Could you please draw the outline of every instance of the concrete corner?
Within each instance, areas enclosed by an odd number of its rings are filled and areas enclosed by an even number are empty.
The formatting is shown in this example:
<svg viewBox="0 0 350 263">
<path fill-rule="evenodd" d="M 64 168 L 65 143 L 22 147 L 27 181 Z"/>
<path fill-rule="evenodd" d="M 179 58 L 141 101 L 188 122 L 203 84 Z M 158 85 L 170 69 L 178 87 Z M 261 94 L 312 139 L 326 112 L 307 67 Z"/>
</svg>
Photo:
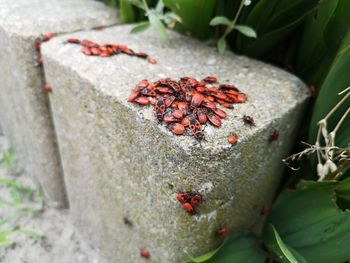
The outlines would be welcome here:
<svg viewBox="0 0 350 263">
<path fill-rule="evenodd" d="M 73 218 L 79 229 L 91 243 L 101 249 L 103 256 L 110 262 L 142 262 L 139 250 L 145 246 L 151 253 L 150 262 L 183 262 L 187 260 L 184 250 L 195 256 L 212 249 L 223 240 L 214 234 L 218 227 L 226 226 L 236 232 L 243 229 L 251 229 L 264 218 L 260 213 L 262 207 L 271 201 L 283 170 L 281 159 L 287 155 L 292 144 L 291 136 L 301 117 L 308 93 L 304 84 L 293 75 L 269 65 L 228 52 L 223 56 L 218 55 L 217 51 L 194 40 L 172 33 L 171 45 L 162 44 L 152 30 L 139 34 L 129 34 L 131 26 L 117 26 L 97 32 L 78 32 L 69 36 L 104 43 L 127 44 L 132 50 L 145 52 L 158 61 L 154 66 L 138 58 L 121 55 L 105 58 L 84 56 L 77 45 L 64 45 L 65 36 L 54 39 L 43 46 L 46 77 L 53 87 L 50 99 Z M 218 129 L 208 124 L 205 129 L 206 140 L 200 143 L 190 136 L 175 136 L 157 122 L 151 107 L 143 107 L 127 102 L 132 89 L 142 78 L 153 81 L 167 77 L 178 79 L 184 76 L 191 76 L 200 79 L 210 75 L 217 76 L 220 81 L 234 84 L 248 95 L 248 103 L 236 105 L 234 110 L 227 110 L 229 116 Z M 176 198 L 179 189 L 201 191 L 204 201 L 194 216 L 185 213 Z M 235 147 L 226 142 L 229 132 L 235 132 L 240 139 Z M 243 124 L 242 115 L 253 115 L 256 125 L 252 127 Z M 275 129 L 280 132 L 279 141 L 270 142 L 269 138 Z M 122 222 L 125 216 L 133 223 L 132 228 Z"/>
</svg>

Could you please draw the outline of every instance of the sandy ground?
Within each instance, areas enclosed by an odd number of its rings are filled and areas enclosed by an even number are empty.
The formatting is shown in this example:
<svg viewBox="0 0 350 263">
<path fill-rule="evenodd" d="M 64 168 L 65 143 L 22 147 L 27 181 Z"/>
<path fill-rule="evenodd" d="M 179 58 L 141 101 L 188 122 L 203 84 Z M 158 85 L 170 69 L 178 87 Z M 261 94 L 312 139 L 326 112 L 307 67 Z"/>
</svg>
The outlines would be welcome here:
<svg viewBox="0 0 350 263">
<path fill-rule="evenodd" d="M 4 161 L 5 154 L 8 153 L 9 147 L 4 137 L 0 136 L 0 263 L 7 263 L 104 263 L 95 251 L 79 238 L 78 234 L 71 222 L 67 210 L 59 210 L 45 209 L 42 201 L 42 197 L 39 189 L 32 179 L 25 175 L 19 172 L 17 167 L 10 162 Z M 7 234 L 3 231 L 9 231 L 13 230 L 13 232 Z M 6 240 L 8 245 L 3 245 Z M 7 155 L 7 161 L 10 155 Z"/>
</svg>

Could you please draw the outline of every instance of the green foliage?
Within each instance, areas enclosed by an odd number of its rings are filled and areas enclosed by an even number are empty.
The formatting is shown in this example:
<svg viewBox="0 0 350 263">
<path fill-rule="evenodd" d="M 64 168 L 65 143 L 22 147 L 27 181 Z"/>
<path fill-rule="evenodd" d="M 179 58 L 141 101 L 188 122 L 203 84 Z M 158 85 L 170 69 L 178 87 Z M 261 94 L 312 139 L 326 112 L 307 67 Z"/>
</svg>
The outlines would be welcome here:
<svg viewBox="0 0 350 263">
<path fill-rule="evenodd" d="M 192 262 L 198 263 L 202 262 L 221 263 L 229 263 L 233 262 L 238 263 L 264 263 L 266 256 L 265 252 L 259 247 L 259 242 L 256 236 L 252 235 L 244 235 L 236 237 L 231 236 L 223 245 L 209 253 L 195 258 L 190 258 Z"/>
<path fill-rule="evenodd" d="M 243 263 L 249 262 L 256 263 L 264 262 L 268 257 L 274 259 L 274 262 L 291 263 L 341 263 L 350 260 L 350 254 L 348 253 L 350 246 L 350 203 L 345 207 L 345 211 L 339 208 L 337 204 L 338 199 L 343 199 L 350 200 L 350 179 L 339 182 L 334 181 L 324 182 L 303 181 L 299 184 L 296 190 L 285 190 L 277 199 L 268 217 L 264 228 L 263 235 L 259 238 L 252 235 L 243 235 L 235 238 L 231 237 L 218 252 L 216 249 L 209 257 L 197 257 L 195 262 L 207 262 L 224 263 L 228 262 Z M 259 248 L 260 242 L 264 242 L 270 253 L 265 252 Z"/>
</svg>

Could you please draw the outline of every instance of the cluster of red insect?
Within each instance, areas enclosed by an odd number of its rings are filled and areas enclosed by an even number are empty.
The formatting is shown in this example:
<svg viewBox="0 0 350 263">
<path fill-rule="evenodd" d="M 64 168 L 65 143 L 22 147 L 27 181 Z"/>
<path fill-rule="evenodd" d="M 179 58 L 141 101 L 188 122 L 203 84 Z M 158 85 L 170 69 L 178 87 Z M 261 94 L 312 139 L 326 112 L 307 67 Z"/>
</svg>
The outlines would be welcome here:
<svg viewBox="0 0 350 263">
<path fill-rule="evenodd" d="M 43 34 L 36 38 L 34 42 L 34 49 L 39 52 L 40 52 L 41 48 L 41 44 L 44 42 L 46 42 L 53 38 L 56 35 L 53 33 L 45 33 L 47 34 Z"/>
<path fill-rule="evenodd" d="M 197 207 L 199 207 L 202 202 L 202 196 L 197 192 L 192 191 L 188 192 L 182 192 L 177 195 L 177 200 L 181 203 L 183 208 L 186 212 L 190 214 L 194 214 Z"/>
<path fill-rule="evenodd" d="M 77 44 L 82 46 L 81 52 L 88 56 L 93 56 L 108 57 L 122 53 L 131 56 L 135 56 L 144 59 L 148 59 L 148 62 L 152 64 L 156 64 L 156 60 L 151 58 L 149 58 L 148 54 L 141 52 L 136 52 L 129 48 L 125 45 L 119 44 L 108 44 L 100 45 L 87 39 L 81 40 L 74 38 L 68 38 L 67 43 Z"/>
<path fill-rule="evenodd" d="M 154 105 L 154 111 L 157 119 L 161 122 L 167 123 L 170 131 L 177 135 L 184 135 L 187 126 L 197 140 L 205 139 L 202 127 L 207 121 L 215 127 L 220 127 L 222 123 L 221 119 L 225 119 L 228 113 L 217 107 L 217 104 L 232 110 L 235 103 L 244 103 L 247 99 L 246 94 L 242 93 L 233 85 L 228 84 L 210 85 L 218 82 L 217 78 L 211 76 L 204 78 L 202 82 L 190 77 L 182 77 L 179 82 L 169 78 L 161 79 L 153 83 L 143 80 L 136 85 L 127 101 L 137 103 L 141 105 L 146 105 L 150 104 Z"/>
<path fill-rule="evenodd" d="M 37 67 L 41 67 L 43 64 L 43 60 L 41 56 L 41 44 L 44 42 L 46 42 L 53 38 L 56 35 L 53 33 L 45 33 L 47 34 L 43 34 L 36 38 L 34 42 L 34 48 L 36 52 L 36 62 L 35 66 Z M 46 83 L 43 87 L 44 92 L 48 93 L 52 91 L 52 89 L 51 85 Z"/>
</svg>

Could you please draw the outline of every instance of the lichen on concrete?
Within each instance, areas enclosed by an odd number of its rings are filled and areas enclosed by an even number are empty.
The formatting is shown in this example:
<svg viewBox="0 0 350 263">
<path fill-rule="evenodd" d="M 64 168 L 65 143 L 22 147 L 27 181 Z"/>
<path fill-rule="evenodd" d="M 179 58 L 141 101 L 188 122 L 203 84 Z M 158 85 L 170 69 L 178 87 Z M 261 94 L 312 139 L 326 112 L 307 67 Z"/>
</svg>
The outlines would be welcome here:
<svg viewBox="0 0 350 263">
<path fill-rule="evenodd" d="M 185 249 L 192 255 L 199 255 L 217 246 L 223 240 L 215 235 L 216 228 L 226 226 L 235 231 L 253 228 L 264 218 L 259 214 L 263 205 L 269 204 L 279 181 L 283 168 L 281 159 L 286 156 L 292 144 L 291 136 L 301 116 L 308 94 L 305 85 L 293 75 L 264 63 L 227 52 L 221 57 L 216 50 L 194 40 L 173 33 L 170 45 L 161 43 L 155 33 L 150 30 L 140 34 L 129 34 L 132 26 L 118 26 L 95 32 L 82 32 L 69 35 L 80 39 L 89 39 L 98 43 L 114 43 L 125 44 L 136 51 L 144 51 L 157 60 L 157 64 L 153 65 L 137 58 L 121 55 L 108 58 L 88 57 L 82 54 L 78 46 L 62 44 L 68 36 L 56 38 L 43 46 L 46 76 L 54 89 L 50 99 L 73 218 L 87 239 L 100 248 L 105 258 L 111 262 L 140 262 L 139 249 L 144 246 L 151 252 L 151 262 L 186 262 Z M 206 124 L 205 130 L 206 140 L 200 143 L 190 136 L 175 136 L 156 120 L 151 107 L 142 107 L 126 101 L 135 84 L 144 78 L 153 81 L 166 77 L 177 79 L 183 76 L 190 76 L 201 79 L 209 75 L 217 76 L 220 82 L 232 83 L 248 95 L 248 103 L 236 105 L 234 110 L 227 110 L 228 116 L 219 129 Z M 200 190 L 204 200 L 196 215 L 187 215 L 176 200 L 176 194 L 181 190 Z M 242 122 L 243 115 L 253 115 L 256 125 L 251 128 Z M 232 147 L 226 139 L 230 132 L 235 132 L 239 139 L 238 144 Z M 281 133 L 277 142 L 270 142 L 269 137 L 276 128 Z M 125 226 L 122 219 L 126 215 L 133 223 L 133 229 Z"/>
<path fill-rule="evenodd" d="M 42 89 L 44 80 L 41 69 L 34 66 L 37 62 L 34 47 L 34 40 L 41 34 L 50 32 L 57 33 L 71 32 L 83 29 L 88 29 L 99 26 L 115 24 L 117 22 L 116 11 L 96 1 L 72 0 L 20 0 L 16 1 L 6 0 L 0 0 L 0 77 L 1 81 L 0 90 L 0 120 L 3 131 L 10 141 L 16 153 L 19 163 L 26 172 L 40 182 L 46 198 L 47 204 L 52 207 L 63 207 L 67 206 L 62 174 L 55 137 L 54 130 L 51 119 L 48 98 Z"/>
</svg>

